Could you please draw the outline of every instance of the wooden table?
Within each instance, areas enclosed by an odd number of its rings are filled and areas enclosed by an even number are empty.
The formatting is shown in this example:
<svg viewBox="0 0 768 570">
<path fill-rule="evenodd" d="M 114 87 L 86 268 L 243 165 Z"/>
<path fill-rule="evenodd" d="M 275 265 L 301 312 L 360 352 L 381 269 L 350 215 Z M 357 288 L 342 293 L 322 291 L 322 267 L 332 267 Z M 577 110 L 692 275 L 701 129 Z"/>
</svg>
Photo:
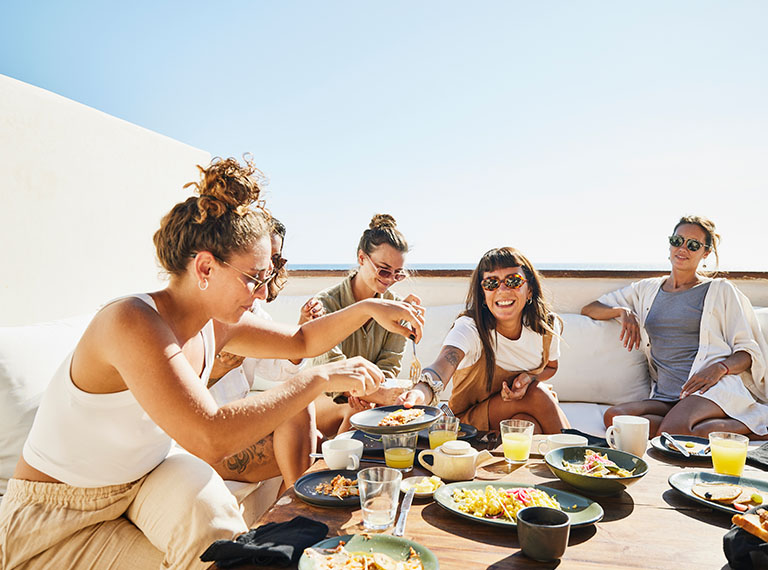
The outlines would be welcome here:
<svg viewBox="0 0 768 570">
<path fill-rule="evenodd" d="M 529 568 L 585 569 L 626 568 L 669 568 L 729 569 L 722 548 L 722 537 L 730 526 L 730 514 L 710 509 L 690 500 L 670 487 L 667 482 L 668 476 L 686 469 L 712 470 L 709 461 L 690 463 L 678 462 L 651 448 L 644 457 L 649 464 L 649 473 L 620 496 L 596 499 L 606 512 L 603 520 L 595 525 L 572 529 L 568 548 L 560 563 L 540 563 L 527 558 L 520 550 L 516 532 L 466 520 L 449 513 L 434 502 L 415 500 L 408 517 L 405 537 L 428 547 L 438 557 L 441 570 Z M 257 524 L 289 520 L 298 514 L 328 523 L 330 536 L 363 532 L 360 509 L 316 507 L 303 502 L 289 488 Z M 555 477 L 539 457 L 534 456 L 526 465 L 511 469 L 503 462 L 478 470 L 476 480 L 498 480 L 531 484 L 540 484 L 581 494 Z M 744 476 L 768 480 L 768 473 L 747 466 Z M 318 461 L 311 470 L 325 469 L 325 465 Z M 414 474 L 423 474 L 418 468 Z"/>
</svg>

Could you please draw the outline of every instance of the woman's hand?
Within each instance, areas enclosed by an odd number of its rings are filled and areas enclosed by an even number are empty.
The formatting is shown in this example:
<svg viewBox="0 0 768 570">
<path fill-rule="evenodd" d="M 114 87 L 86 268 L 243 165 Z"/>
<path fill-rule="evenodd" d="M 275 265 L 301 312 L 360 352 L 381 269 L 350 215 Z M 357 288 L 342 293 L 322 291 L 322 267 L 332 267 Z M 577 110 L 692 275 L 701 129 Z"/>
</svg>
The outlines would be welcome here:
<svg viewBox="0 0 768 570">
<path fill-rule="evenodd" d="M 233 369 L 241 365 L 245 357 L 225 352 L 221 352 L 216 355 L 210 375 L 210 380 L 219 380 L 226 374 Z M 209 387 L 214 383 L 210 382 Z"/>
<path fill-rule="evenodd" d="M 629 351 L 633 350 L 633 348 L 640 348 L 641 339 L 640 328 L 636 315 L 629 308 L 619 308 L 623 314 L 620 315 L 622 328 L 620 334 L 620 340 L 623 341 L 623 346 Z"/>
<path fill-rule="evenodd" d="M 356 413 L 374 408 L 375 404 L 364 399 L 353 396 L 349 396 L 348 400 L 348 404 L 354 413 Z"/>
<path fill-rule="evenodd" d="M 391 387 L 381 387 L 375 392 L 366 397 L 366 401 L 376 405 L 380 405 L 384 406 L 389 405 L 395 405 L 398 401 L 399 396 L 405 391 L 405 389 L 397 386 Z"/>
<path fill-rule="evenodd" d="M 316 298 L 312 297 L 307 302 L 302 305 L 300 312 L 300 317 L 298 323 L 300 325 L 311 320 L 321 317 L 325 314 L 325 309 L 321 302 Z"/>
<path fill-rule="evenodd" d="M 693 374 L 683 386 L 680 395 L 680 399 L 698 392 L 700 395 L 704 393 L 726 375 L 725 369 L 719 362 L 705 367 Z"/>
<path fill-rule="evenodd" d="M 417 405 L 427 405 L 427 400 L 423 391 L 416 389 L 411 389 L 401 394 L 397 399 L 395 403 L 397 405 L 401 405 L 405 408 L 411 408 Z"/>
<path fill-rule="evenodd" d="M 419 342 L 422 336 L 425 309 L 418 304 L 379 299 L 371 299 L 360 303 L 369 303 L 370 315 L 383 327 L 388 331 L 403 335 L 407 338 L 413 336 L 415 341 Z M 411 328 L 403 325 L 400 321 L 404 321 L 409 324 Z"/>
<path fill-rule="evenodd" d="M 404 302 L 410 304 L 421 306 L 422 302 L 421 298 L 413 294 L 409 294 L 403 301 Z"/>
<path fill-rule="evenodd" d="M 326 364 L 313 368 L 311 372 L 324 378 L 327 384 L 324 390 L 330 392 L 347 392 L 351 396 L 361 397 L 375 392 L 384 380 L 384 376 L 382 372 L 376 365 L 361 357 L 355 357 Z"/>
<path fill-rule="evenodd" d="M 510 380 L 511 386 L 504 380 L 500 394 L 503 401 L 511 401 L 523 399 L 529 387 L 535 380 L 535 378 L 526 372 L 522 372 Z"/>
</svg>

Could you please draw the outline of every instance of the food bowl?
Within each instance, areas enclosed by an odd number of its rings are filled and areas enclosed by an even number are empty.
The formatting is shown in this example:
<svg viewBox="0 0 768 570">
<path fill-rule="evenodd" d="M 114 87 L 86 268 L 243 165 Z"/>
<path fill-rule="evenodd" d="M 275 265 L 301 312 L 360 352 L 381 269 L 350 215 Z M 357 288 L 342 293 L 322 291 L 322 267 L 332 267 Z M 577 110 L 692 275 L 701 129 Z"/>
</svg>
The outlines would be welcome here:
<svg viewBox="0 0 768 570">
<path fill-rule="evenodd" d="M 617 495 L 636 482 L 648 472 L 648 465 L 643 459 L 623 451 L 593 446 L 576 446 L 556 449 L 549 452 L 545 455 L 544 459 L 549 468 L 556 476 L 569 485 L 587 494 L 595 496 L 608 496 Z M 591 450 L 604 455 L 610 460 L 623 469 L 634 470 L 634 474 L 627 477 L 614 477 L 608 478 L 576 473 L 568 471 L 563 468 L 563 461 L 574 463 L 583 462 L 587 450 Z"/>
</svg>

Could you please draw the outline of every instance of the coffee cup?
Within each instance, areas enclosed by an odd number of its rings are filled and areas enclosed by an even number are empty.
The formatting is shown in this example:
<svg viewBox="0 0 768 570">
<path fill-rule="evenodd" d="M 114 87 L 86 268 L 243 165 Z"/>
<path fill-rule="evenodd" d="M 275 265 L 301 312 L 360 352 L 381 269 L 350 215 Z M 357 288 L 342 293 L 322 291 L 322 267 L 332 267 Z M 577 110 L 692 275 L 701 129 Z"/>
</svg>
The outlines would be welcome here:
<svg viewBox="0 0 768 570">
<path fill-rule="evenodd" d="M 355 439 L 334 439 L 323 442 L 322 447 L 323 458 L 330 469 L 346 469 L 351 470 L 358 469 L 363 452 L 363 442 Z"/>
<path fill-rule="evenodd" d="M 517 525 L 518 537 L 521 549 L 526 556 L 535 560 L 545 562 L 556 560 L 562 557 L 568 544 L 570 529 L 570 519 L 568 514 L 558 509 L 547 507 L 539 507 L 535 506 L 521 509 L 517 514 Z"/>
<path fill-rule="evenodd" d="M 627 452 L 641 458 L 647 449 L 649 433 L 649 420 L 643 417 L 626 415 L 614 416 L 611 426 L 606 431 L 606 440 L 611 448 Z"/>
<path fill-rule="evenodd" d="M 538 449 L 540 454 L 544 455 L 550 451 L 563 447 L 576 446 L 585 446 L 589 443 L 586 437 L 574 434 L 553 434 L 546 437 L 546 439 L 539 442 Z"/>
</svg>

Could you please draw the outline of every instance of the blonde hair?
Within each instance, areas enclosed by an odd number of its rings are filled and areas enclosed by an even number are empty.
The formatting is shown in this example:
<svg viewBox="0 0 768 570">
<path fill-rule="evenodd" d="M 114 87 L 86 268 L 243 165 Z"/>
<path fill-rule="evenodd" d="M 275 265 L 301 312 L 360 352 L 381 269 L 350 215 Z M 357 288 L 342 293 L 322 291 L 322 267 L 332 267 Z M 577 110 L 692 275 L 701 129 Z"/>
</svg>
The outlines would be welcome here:
<svg viewBox="0 0 768 570">
<path fill-rule="evenodd" d="M 193 255 L 201 251 L 208 251 L 221 260 L 227 260 L 235 252 L 245 251 L 261 238 L 269 235 L 271 217 L 258 200 L 266 180 L 264 176 L 253 164 L 249 156 L 245 156 L 242 165 L 234 158 L 214 158 L 207 168 L 198 167 L 201 175 L 199 181 L 187 183 L 184 187 L 193 186 L 197 194 L 176 205 L 162 218 L 160 227 L 153 236 L 157 256 L 163 268 L 172 275 L 182 274 Z"/>
</svg>

